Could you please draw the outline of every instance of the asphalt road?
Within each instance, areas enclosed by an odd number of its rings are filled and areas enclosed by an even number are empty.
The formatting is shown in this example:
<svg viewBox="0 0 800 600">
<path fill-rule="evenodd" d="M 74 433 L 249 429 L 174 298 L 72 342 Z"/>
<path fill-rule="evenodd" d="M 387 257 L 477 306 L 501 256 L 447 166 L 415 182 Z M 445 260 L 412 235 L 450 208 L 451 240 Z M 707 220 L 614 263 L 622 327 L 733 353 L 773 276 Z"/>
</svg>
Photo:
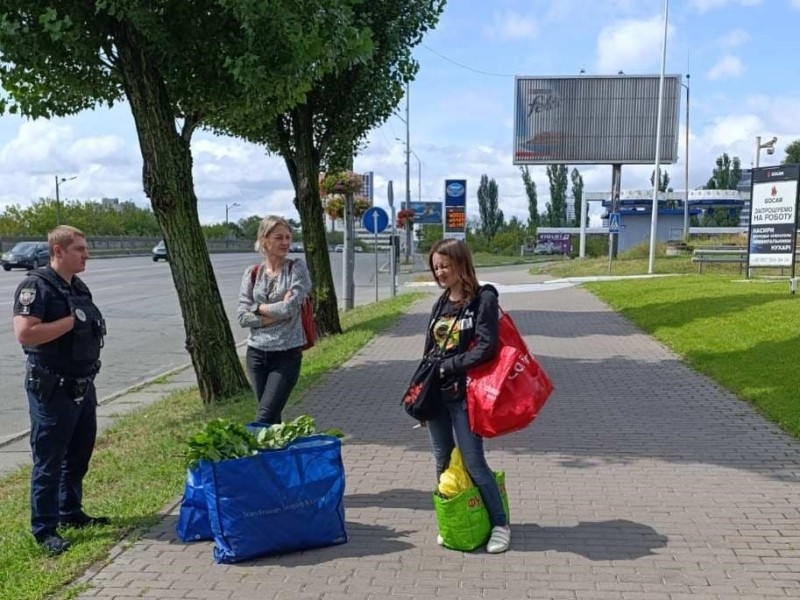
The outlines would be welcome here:
<svg viewBox="0 0 800 600">
<path fill-rule="evenodd" d="M 89 286 L 96 302 L 106 318 L 108 333 L 102 355 L 103 367 L 96 381 L 99 398 L 103 398 L 189 362 L 189 357 L 184 348 L 184 329 L 178 301 L 170 273 L 170 265 L 164 262 L 153 263 L 149 256 L 92 260 L 81 277 Z M 10 272 L 0 271 L 0 310 L 6 314 L 0 321 L 0 441 L 29 428 L 27 402 L 22 388 L 25 358 L 13 334 L 11 315 L 14 292 L 25 271 L 15 270 Z M 238 341 L 245 340 L 247 332 L 235 323 L 235 312 L 241 278 L 246 267 L 259 261 L 259 256 L 254 253 L 216 254 L 210 256 L 234 337 Z M 374 254 L 356 254 L 355 283 L 355 304 L 369 303 L 375 300 L 375 263 Z M 341 306 L 342 254 L 331 254 L 334 281 Z M 378 272 L 379 298 L 388 297 L 390 280 L 388 272 Z M 385 266 L 389 255 L 379 253 L 379 266 Z"/>
</svg>

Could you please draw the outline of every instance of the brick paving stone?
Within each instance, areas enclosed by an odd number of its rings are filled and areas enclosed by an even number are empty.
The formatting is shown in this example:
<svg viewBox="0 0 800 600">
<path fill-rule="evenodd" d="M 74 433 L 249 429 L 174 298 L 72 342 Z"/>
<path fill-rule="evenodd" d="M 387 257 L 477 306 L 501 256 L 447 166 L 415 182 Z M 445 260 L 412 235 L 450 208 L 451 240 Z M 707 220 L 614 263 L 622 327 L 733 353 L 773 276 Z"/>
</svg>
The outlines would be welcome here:
<svg viewBox="0 0 800 600">
<path fill-rule="evenodd" d="M 92 587 L 79 598 L 183 597 L 189 600 L 260 599 L 264 600 L 421 599 L 732 600 L 800 598 L 800 444 L 711 380 L 689 369 L 677 356 L 578 286 L 551 291 L 502 294 L 501 299 L 556 384 L 556 392 L 535 423 L 525 431 L 485 442 L 489 464 L 506 472 L 512 516 L 513 546 L 507 554 L 459 553 L 438 547 L 431 498 L 435 474 L 426 429 L 415 429 L 398 402 L 420 356 L 431 297 L 417 303 L 398 323 L 321 382 L 289 415 L 313 414 L 321 428 L 337 427 L 349 434 L 342 449 L 347 476 L 346 510 L 349 544 L 228 566 L 213 564 L 212 543 L 180 544 L 174 537 L 175 511 L 131 547 L 120 545 L 112 561 L 82 579 Z"/>
</svg>

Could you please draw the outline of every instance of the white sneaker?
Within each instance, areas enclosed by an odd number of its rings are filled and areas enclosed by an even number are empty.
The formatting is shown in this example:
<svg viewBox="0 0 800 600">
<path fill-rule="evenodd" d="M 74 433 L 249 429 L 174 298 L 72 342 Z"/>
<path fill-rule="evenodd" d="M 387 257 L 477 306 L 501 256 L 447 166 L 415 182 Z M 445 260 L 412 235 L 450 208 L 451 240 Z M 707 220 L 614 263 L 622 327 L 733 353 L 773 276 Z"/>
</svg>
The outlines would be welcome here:
<svg viewBox="0 0 800 600">
<path fill-rule="evenodd" d="M 491 535 L 486 547 L 486 551 L 489 553 L 503 553 L 509 549 L 511 538 L 511 531 L 509 526 L 496 526 L 492 528 Z"/>
<path fill-rule="evenodd" d="M 437 544 L 440 546 L 444 546 L 444 541 L 443 537 L 439 534 L 437 534 Z"/>
</svg>

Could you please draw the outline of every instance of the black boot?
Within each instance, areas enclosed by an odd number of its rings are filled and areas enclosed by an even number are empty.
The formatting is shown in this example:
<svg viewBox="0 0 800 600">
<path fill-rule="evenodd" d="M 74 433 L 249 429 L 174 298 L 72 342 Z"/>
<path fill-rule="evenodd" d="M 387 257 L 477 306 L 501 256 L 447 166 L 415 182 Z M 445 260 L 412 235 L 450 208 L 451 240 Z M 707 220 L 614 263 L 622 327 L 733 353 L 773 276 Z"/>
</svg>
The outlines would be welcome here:
<svg viewBox="0 0 800 600">
<path fill-rule="evenodd" d="M 60 518 L 60 527 L 82 528 L 95 525 L 99 526 L 110 525 L 110 519 L 106 517 L 93 517 L 81 512 L 75 514 L 63 517 Z"/>
<path fill-rule="evenodd" d="M 45 534 L 36 537 L 36 540 L 39 546 L 49 555 L 54 556 L 61 554 L 67 550 L 68 550 L 71 544 L 55 532 L 51 533 Z"/>
</svg>

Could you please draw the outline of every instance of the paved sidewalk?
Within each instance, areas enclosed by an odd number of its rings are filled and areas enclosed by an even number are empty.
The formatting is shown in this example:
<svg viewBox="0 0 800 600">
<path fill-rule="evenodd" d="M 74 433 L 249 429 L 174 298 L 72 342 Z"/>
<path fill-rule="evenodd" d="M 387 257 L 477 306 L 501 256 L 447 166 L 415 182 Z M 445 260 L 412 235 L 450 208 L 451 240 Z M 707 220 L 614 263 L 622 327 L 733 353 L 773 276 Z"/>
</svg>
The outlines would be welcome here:
<svg viewBox="0 0 800 600">
<path fill-rule="evenodd" d="M 800 445 L 710 380 L 691 371 L 673 355 L 579 287 L 569 287 L 540 292 L 504 293 L 501 298 L 556 383 L 557 390 L 537 421 L 525 431 L 487 442 L 489 464 L 506 472 L 512 517 L 513 547 L 507 554 L 463 553 L 438 548 L 431 498 L 435 473 L 425 429 L 414 429 L 398 402 L 418 358 L 431 299 L 418 304 L 391 331 L 374 340 L 340 370 L 329 375 L 294 411 L 312 413 L 322 427 L 337 426 L 351 435 L 343 447 L 347 478 L 346 513 L 350 541 L 344 545 L 228 566 L 214 564 L 211 543 L 182 544 L 174 537 L 175 511 L 136 544 L 120 544 L 109 564 L 83 577 L 90 587 L 80 598 L 160 598 L 263 600 L 420 600 L 427 599 L 716 600 L 800 598 Z"/>
</svg>

